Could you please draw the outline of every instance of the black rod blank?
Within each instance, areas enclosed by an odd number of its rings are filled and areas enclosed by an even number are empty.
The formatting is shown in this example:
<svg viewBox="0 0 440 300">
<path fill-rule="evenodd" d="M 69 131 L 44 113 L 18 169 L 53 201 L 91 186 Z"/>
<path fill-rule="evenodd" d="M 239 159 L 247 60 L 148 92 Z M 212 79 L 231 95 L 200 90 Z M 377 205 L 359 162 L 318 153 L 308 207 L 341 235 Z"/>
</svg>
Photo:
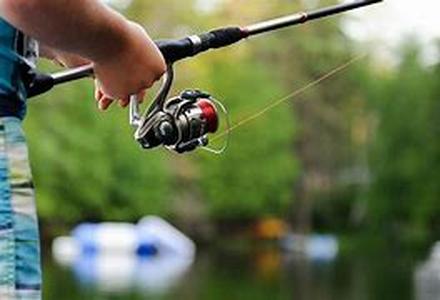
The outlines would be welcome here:
<svg viewBox="0 0 440 300">
<path fill-rule="evenodd" d="M 245 27 L 244 29 L 250 37 L 251 36 L 256 35 L 296 25 L 305 23 L 309 21 L 322 18 L 333 15 L 352 10 L 384 1 L 382 0 L 368 0 L 366 1 L 357 1 L 350 3 L 342 4 L 320 9 L 314 11 L 308 12 L 302 12 L 262 22 Z"/>
</svg>

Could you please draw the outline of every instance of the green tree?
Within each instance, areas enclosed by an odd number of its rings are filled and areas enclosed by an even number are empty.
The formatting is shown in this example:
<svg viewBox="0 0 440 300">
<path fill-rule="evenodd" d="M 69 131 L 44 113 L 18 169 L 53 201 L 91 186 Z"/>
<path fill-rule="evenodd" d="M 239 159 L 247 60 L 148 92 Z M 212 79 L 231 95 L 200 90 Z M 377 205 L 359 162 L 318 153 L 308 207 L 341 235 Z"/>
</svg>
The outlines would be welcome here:
<svg viewBox="0 0 440 300">
<path fill-rule="evenodd" d="M 373 178 L 371 194 L 369 194 L 370 220 L 374 228 L 378 227 L 387 229 L 389 233 L 403 239 L 410 239 L 425 240 L 432 233 L 439 229 L 440 224 L 437 217 L 440 212 L 440 206 L 438 200 L 439 192 L 438 177 L 440 168 L 438 134 L 438 85 L 439 77 L 438 68 L 428 68 L 421 65 L 419 58 L 419 47 L 412 42 L 408 42 L 403 48 L 403 54 L 401 64 L 392 76 L 380 82 L 375 80 L 370 83 L 382 86 L 380 93 L 371 94 L 378 122 L 370 154 L 370 162 Z"/>
</svg>

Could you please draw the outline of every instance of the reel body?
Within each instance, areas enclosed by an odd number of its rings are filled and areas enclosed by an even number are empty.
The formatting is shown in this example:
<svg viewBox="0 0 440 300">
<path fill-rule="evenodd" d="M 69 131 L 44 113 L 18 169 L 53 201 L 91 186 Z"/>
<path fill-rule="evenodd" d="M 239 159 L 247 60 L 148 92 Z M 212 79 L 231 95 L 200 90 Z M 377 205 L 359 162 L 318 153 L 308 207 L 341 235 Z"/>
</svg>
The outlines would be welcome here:
<svg viewBox="0 0 440 300">
<path fill-rule="evenodd" d="M 212 98 L 210 94 L 197 90 L 185 90 L 177 96 L 169 99 L 167 98 L 173 79 L 173 71 L 172 66 L 169 66 L 161 89 L 153 102 L 141 118 L 139 114 L 139 102 L 134 95 L 130 100 L 130 124 L 136 129 L 134 135 L 135 140 L 145 149 L 151 149 L 159 146 L 163 146 L 170 150 L 180 153 L 184 153 L 193 151 L 200 147 L 215 153 L 224 152 L 206 148 L 209 142 L 208 134 L 217 133 L 219 126 L 219 116 L 216 104 L 226 113 L 226 111 L 220 102 Z"/>
</svg>

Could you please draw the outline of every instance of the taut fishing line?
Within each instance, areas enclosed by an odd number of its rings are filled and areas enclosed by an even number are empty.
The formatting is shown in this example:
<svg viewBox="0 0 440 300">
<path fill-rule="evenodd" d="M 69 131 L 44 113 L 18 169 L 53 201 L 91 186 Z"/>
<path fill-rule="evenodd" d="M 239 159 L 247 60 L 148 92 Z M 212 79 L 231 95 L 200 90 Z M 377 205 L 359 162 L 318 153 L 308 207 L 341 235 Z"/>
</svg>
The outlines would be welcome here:
<svg viewBox="0 0 440 300">
<path fill-rule="evenodd" d="M 345 70 L 352 65 L 358 61 L 366 57 L 368 54 L 362 54 L 353 58 L 347 62 L 335 68 L 317 79 L 310 82 L 301 88 L 298 89 L 274 102 L 253 114 L 241 120 L 236 123 L 231 125 L 228 129 L 211 138 L 211 143 L 229 134 L 233 131 L 259 118 L 264 115 L 271 110 L 275 108 L 283 103 L 293 99 L 298 96 L 305 93 L 310 89 L 318 85 L 328 79 Z"/>
</svg>

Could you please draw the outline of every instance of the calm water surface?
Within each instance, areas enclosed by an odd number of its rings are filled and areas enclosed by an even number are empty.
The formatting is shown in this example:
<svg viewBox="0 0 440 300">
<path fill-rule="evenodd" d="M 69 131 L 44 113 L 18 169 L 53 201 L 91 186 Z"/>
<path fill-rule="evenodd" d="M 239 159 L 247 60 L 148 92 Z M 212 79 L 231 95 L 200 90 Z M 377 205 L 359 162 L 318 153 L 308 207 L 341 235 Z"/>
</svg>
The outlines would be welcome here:
<svg viewBox="0 0 440 300">
<path fill-rule="evenodd" d="M 45 299 L 53 300 L 66 299 L 220 299 L 300 299 L 324 299 L 415 299 L 414 270 L 421 260 L 413 255 L 402 255 L 397 249 L 368 250 L 362 249 L 361 253 L 342 254 L 333 262 L 312 261 L 283 254 L 276 250 L 264 248 L 259 250 L 241 251 L 201 251 L 192 265 L 185 271 L 185 267 L 178 269 L 173 276 L 173 262 L 166 264 L 160 263 L 156 266 L 152 266 L 148 263 L 134 265 L 142 275 L 134 276 L 124 268 L 131 263 L 120 260 L 121 267 L 103 272 L 111 273 L 111 279 L 97 279 L 98 275 L 88 272 L 96 267 L 96 263 L 90 262 L 74 269 L 60 266 L 47 255 L 45 259 Z M 123 282 L 117 280 L 118 276 L 124 277 Z M 87 272 L 81 273 L 81 268 Z"/>
</svg>

